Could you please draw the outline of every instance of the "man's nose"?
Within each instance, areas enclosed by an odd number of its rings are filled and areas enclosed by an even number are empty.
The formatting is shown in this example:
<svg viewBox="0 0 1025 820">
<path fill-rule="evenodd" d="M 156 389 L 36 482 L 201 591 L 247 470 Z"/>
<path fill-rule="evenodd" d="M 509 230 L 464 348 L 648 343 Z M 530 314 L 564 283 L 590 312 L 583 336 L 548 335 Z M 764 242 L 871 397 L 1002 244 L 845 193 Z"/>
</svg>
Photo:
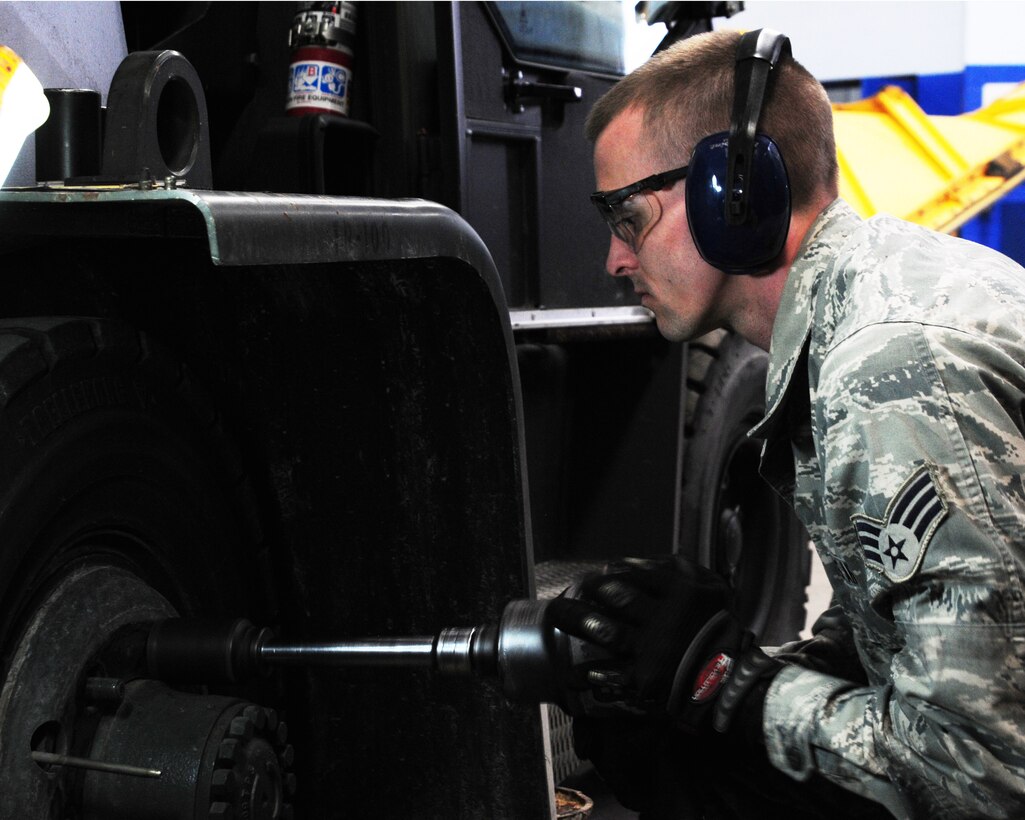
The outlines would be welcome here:
<svg viewBox="0 0 1025 820">
<path fill-rule="evenodd" d="M 637 258 L 632 249 L 626 242 L 612 234 L 606 261 L 606 271 L 613 276 L 626 276 L 633 272 L 638 266 Z"/>
</svg>

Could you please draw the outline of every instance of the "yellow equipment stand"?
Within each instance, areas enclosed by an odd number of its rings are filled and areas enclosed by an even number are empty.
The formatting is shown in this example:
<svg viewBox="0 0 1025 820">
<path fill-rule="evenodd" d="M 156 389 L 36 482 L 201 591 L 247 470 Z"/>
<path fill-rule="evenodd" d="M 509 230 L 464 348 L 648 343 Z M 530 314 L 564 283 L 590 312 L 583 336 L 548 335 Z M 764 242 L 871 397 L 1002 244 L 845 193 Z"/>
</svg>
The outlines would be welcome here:
<svg viewBox="0 0 1025 820">
<path fill-rule="evenodd" d="M 891 86 L 870 98 L 852 103 L 838 103 L 833 106 L 840 172 L 840 194 L 864 217 L 883 211 L 949 234 L 1025 180 L 1025 82 L 1009 94 L 984 108 L 957 116 L 926 115 L 903 89 Z"/>
</svg>

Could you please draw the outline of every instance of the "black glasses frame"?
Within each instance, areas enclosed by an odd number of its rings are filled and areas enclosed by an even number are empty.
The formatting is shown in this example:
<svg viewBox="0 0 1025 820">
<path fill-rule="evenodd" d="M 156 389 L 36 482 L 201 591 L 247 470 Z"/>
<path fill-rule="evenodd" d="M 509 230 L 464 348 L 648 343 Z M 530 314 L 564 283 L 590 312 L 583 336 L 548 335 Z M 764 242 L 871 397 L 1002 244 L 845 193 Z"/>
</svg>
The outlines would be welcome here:
<svg viewBox="0 0 1025 820">
<path fill-rule="evenodd" d="M 689 169 L 689 164 L 681 167 L 664 172 L 652 175 L 623 187 L 608 191 L 596 191 L 590 195 L 590 199 L 603 214 L 610 212 L 626 199 L 643 190 L 660 191 L 670 183 L 686 177 Z"/>
</svg>

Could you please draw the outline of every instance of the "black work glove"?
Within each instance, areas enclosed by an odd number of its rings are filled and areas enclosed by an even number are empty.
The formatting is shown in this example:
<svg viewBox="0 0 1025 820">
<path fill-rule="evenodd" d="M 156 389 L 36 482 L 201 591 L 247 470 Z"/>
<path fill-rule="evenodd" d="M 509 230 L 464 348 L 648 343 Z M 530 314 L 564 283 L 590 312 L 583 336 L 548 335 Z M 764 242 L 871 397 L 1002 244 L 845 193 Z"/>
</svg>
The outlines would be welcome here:
<svg viewBox="0 0 1025 820">
<path fill-rule="evenodd" d="M 725 580 L 707 568 L 678 557 L 651 559 L 626 559 L 588 577 L 553 603 L 549 613 L 551 626 L 603 650 L 586 671 L 589 682 L 600 695 L 587 714 L 624 712 L 671 719 L 680 728 L 696 735 L 710 725 L 713 709 L 717 710 L 716 730 L 726 732 L 745 699 L 780 666 L 752 645 L 752 636 L 743 629 L 730 610 L 731 592 Z M 756 715 L 760 733 L 760 709 Z"/>
<path fill-rule="evenodd" d="M 849 619 L 840 606 L 834 605 L 819 616 L 811 628 L 812 638 L 792 642 L 782 646 L 776 656 L 790 663 L 825 673 L 857 683 L 868 684 L 868 678 L 857 651 Z"/>
<path fill-rule="evenodd" d="M 742 737 L 745 748 L 763 745 L 761 725 L 765 691 L 781 664 L 765 655 L 731 613 L 729 586 L 716 574 L 683 558 L 650 560 L 627 560 L 589 577 L 551 604 L 550 624 L 599 650 L 577 654 L 591 658 L 586 674 L 598 695 L 587 709 L 575 713 L 573 729 L 577 756 L 590 760 L 624 806 L 642 811 L 642 817 L 700 817 L 700 786 L 690 779 L 701 770 L 700 760 L 739 755 L 735 740 Z M 700 742 L 687 736 L 701 734 Z"/>
<path fill-rule="evenodd" d="M 549 605 L 549 623 L 563 632 L 604 650 L 585 670 L 590 684 L 604 693 L 605 699 L 628 712 L 665 716 L 672 686 L 681 660 L 696 635 L 717 614 L 727 610 L 731 590 L 720 576 L 688 560 L 671 557 L 657 559 L 625 559 L 607 567 L 604 572 L 591 574 Z"/>
</svg>

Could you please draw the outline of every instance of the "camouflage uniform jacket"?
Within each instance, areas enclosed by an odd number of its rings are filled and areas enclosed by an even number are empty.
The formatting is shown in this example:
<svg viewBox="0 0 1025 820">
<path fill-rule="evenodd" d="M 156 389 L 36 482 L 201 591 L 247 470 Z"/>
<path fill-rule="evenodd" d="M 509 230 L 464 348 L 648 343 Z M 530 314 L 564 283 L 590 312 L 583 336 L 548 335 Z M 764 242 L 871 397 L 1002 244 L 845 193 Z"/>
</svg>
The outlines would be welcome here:
<svg viewBox="0 0 1025 820">
<path fill-rule="evenodd" d="M 791 268 L 773 330 L 767 390 L 768 412 L 753 434 L 765 437 L 761 472 L 793 504 L 815 543 L 834 590 L 834 600 L 864 672 L 861 683 L 821 666 L 789 664 L 773 681 L 766 697 L 763 728 L 771 762 L 800 781 L 815 773 L 885 805 L 897 817 L 1025 817 L 1025 406 L 1025 270 L 991 250 L 884 216 L 863 221 L 840 199 L 819 215 Z"/>
</svg>

